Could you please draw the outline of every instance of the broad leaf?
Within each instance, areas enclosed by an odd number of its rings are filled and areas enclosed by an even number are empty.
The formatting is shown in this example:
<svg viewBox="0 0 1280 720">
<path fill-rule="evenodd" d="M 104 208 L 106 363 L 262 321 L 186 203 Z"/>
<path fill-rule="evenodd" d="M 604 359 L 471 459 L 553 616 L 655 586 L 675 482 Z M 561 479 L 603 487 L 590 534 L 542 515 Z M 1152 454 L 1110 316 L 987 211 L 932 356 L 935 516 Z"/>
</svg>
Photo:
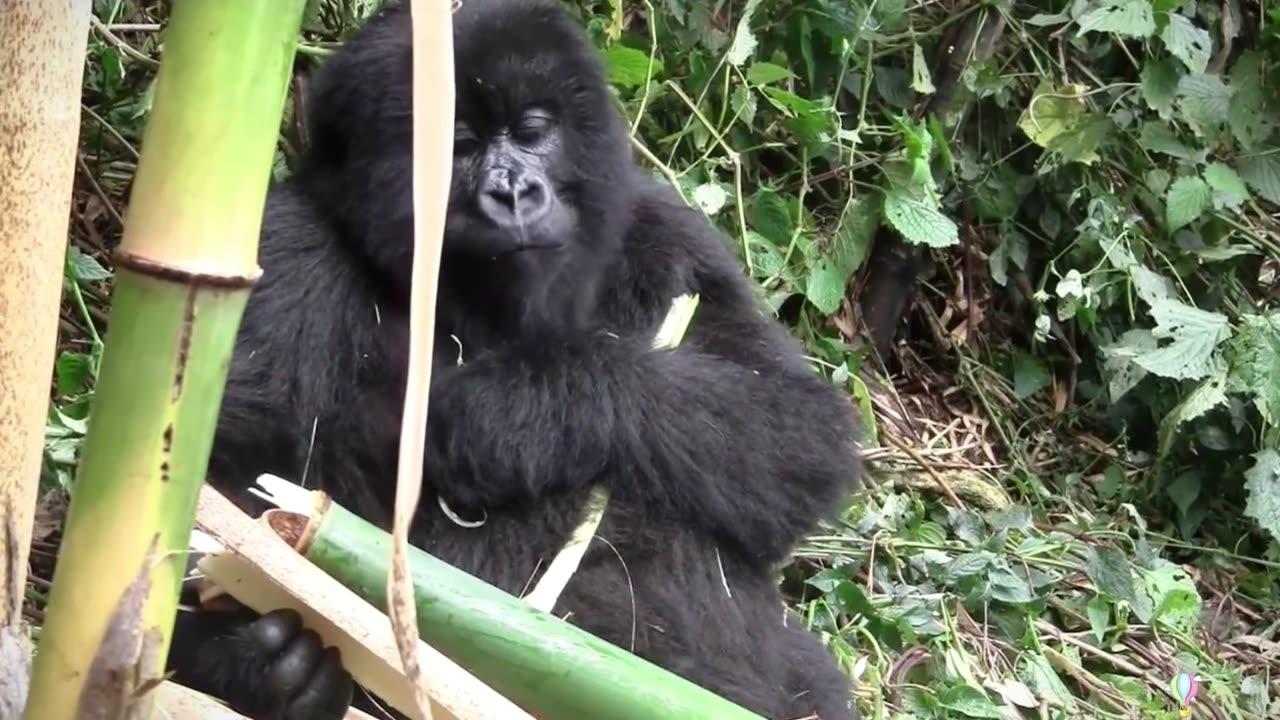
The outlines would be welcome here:
<svg viewBox="0 0 1280 720">
<path fill-rule="evenodd" d="M 1244 513 L 1253 519 L 1277 541 L 1280 541 L 1280 453 L 1272 449 L 1268 449 L 1254 455 L 1255 465 L 1245 473 L 1246 488 L 1250 493 Z"/>
<path fill-rule="evenodd" d="M 1181 177 L 1174 181 L 1170 187 L 1166 199 L 1166 222 L 1170 232 L 1176 231 L 1195 220 L 1212 205 L 1212 192 L 1208 184 L 1199 177 Z"/>
<path fill-rule="evenodd" d="M 1215 162 L 1208 165 L 1203 172 L 1203 177 L 1212 190 L 1213 204 L 1215 208 L 1236 210 L 1250 197 L 1245 183 L 1231 167 L 1219 162 Z"/>
<path fill-rule="evenodd" d="M 1178 84 L 1179 103 L 1185 119 L 1197 135 L 1203 137 L 1215 137 L 1221 125 L 1228 120 L 1232 91 L 1217 75 L 1193 74 L 1182 77 Z"/>
<path fill-rule="evenodd" d="M 1212 40 L 1208 31 L 1197 26 L 1188 18 L 1179 14 L 1170 14 L 1168 23 L 1161 34 L 1161 38 L 1171 54 L 1181 60 L 1192 73 L 1203 73 L 1210 58 L 1212 46 Z"/>
<path fill-rule="evenodd" d="M 1145 38 L 1151 36 L 1156 29 L 1150 0 L 1106 0 L 1103 4 L 1079 18 L 1079 34 L 1093 31 L 1100 32 L 1108 32 L 1136 38 Z"/>
<path fill-rule="evenodd" d="M 1280 153 L 1274 150 L 1267 154 L 1258 154 L 1240 157 L 1237 161 L 1237 167 L 1240 177 L 1260 196 L 1273 204 L 1280 205 Z"/>
<path fill-rule="evenodd" d="M 1219 313 L 1207 312 L 1175 300 L 1167 299 L 1151 304 L 1151 313 L 1158 324 L 1152 334 L 1158 339 L 1172 339 L 1171 343 L 1135 358 L 1136 363 L 1153 374 L 1172 379 L 1199 379 L 1213 374 L 1218 367 L 1215 354 L 1216 348 L 1232 334 L 1227 318 Z"/>
<path fill-rule="evenodd" d="M 1158 113 L 1161 118 L 1170 119 L 1173 114 L 1179 79 L 1179 72 L 1176 64 L 1170 58 L 1157 61 L 1148 60 L 1141 73 L 1141 85 L 1143 97 L 1149 106 Z"/>
<path fill-rule="evenodd" d="M 952 220 L 935 208 L 904 190 L 891 190 L 886 193 L 884 201 L 884 211 L 886 219 L 906 240 L 914 244 L 940 248 L 958 244 L 958 228 Z"/>
<path fill-rule="evenodd" d="M 650 56 L 645 52 L 619 44 L 613 44 L 603 54 L 610 83 L 625 87 L 643 86 L 650 78 L 658 78 L 663 68 L 663 64 L 657 57 L 653 57 L 652 76 L 650 74 Z"/>
</svg>

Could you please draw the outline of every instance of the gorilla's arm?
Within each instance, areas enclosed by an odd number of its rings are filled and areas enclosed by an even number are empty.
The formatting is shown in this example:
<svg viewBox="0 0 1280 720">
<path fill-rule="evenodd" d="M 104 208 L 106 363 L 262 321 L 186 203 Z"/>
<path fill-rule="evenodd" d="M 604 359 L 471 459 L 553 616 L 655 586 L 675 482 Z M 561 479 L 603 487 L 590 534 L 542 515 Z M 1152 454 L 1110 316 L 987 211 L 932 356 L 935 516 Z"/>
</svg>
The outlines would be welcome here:
<svg viewBox="0 0 1280 720">
<path fill-rule="evenodd" d="M 693 237 L 680 248 L 685 273 L 636 266 L 631 277 L 680 278 L 666 288 L 646 287 L 621 301 L 648 304 L 645 328 L 654 328 L 676 293 L 700 292 L 700 304 L 684 342 L 674 351 L 652 351 L 647 333 L 602 330 L 586 336 L 518 342 L 468 360 L 464 365 L 435 370 L 442 382 L 432 384 L 429 427 L 428 479 L 448 502 L 474 507 L 528 499 L 548 490 L 606 479 L 613 494 L 642 502 L 654 512 L 676 513 L 767 561 L 783 559 L 793 543 L 853 487 L 858 476 L 853 409 L 830 384 L 811 370 L 780 326 L 763 316 L 736 264 L 707 230 L 680 215 L 662 214 L 663 224 L 645 226 L 661 256 L 671 253 L 670 237 Z"/>
</svg>

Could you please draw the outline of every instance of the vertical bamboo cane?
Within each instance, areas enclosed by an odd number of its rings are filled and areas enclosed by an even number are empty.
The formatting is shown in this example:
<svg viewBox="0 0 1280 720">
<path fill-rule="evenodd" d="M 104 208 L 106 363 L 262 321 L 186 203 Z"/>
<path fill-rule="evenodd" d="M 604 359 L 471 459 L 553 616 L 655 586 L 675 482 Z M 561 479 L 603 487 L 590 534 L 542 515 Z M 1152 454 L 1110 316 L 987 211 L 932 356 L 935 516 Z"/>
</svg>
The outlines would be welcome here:
<svg viewBox="0 0 1280 720">
<path fill-rule="evenodd" d="M 30 634 L 21 617 L 32 526 L 56 338 L 71 189 L 80 118 L 79 103 L 90 8 L 89 0 L 48 4 L 30 2 L 0 3 L 0 718 L 17 717 L 25 701 L 30 665 Z"/>
<path fill-rule="evenodd" d="M 174 4 L 122 245 L 116 257 L 117 275 L 109 329 L 95 400 L 35 664 L 25 720 L 75 720 L 123 717 L 127 708 L 149 718 L 151 695 L 138 690 L 162 674 L 199 488 L 203 482 L 229 361 L 244 306 L 259 272 L 256 261 L 258 235 L 304 0 L 186 0 Z M 47 13 L 48 3 L 33 3 Z"/>
</svg>

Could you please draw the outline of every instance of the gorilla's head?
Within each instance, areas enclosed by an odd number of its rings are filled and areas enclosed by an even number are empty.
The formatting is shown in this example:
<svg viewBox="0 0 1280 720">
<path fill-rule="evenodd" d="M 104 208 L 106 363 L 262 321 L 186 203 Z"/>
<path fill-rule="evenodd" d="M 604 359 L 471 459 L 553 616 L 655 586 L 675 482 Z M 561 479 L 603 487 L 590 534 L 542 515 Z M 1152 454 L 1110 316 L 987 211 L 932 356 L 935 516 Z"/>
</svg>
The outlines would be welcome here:
<svg viewBox="0 0 1280 720">
<path fill-rule="evenodd" d="M 628 213 L 631 161 L 627 129 L 612 99 L 601 62 L 578 24 L 555 0 L 463 0 L 454 17 L 456 103 L 453 170 L 445 237 L 445 256 L 469 262 L 553 266 L 575 257 L 612 255 Z M 330 208 L 376 264 L 395 275 L 407 278 L 412 248 L 411 152 L 412 148 L 411 27 L 407 4 L 384 7 L 342 51 L 326 62 L 317 76 L 309 118 L 312 140 L 309 165 Z"/>
</svg>

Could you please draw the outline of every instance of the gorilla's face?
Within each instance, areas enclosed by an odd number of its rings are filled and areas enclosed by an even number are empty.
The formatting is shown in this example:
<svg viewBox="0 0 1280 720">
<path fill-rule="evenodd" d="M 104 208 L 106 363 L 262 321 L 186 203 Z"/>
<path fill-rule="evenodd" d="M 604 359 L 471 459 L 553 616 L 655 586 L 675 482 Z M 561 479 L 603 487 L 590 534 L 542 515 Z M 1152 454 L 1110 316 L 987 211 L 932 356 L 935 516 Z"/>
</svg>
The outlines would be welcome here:
<svg viewBox="0 0 1280 720">
<path fill-rule="evenodd" d="M 575 237 L 578 224 L 577 208 L 568 198 L 573 172 L 565 152 L 565 137 L 560 118 L 552 107 L 537 104 L 514 108 L 495 117 L 460 106 L 455 126 L 453 176 L 445 238 L 452 252 L 496 256 L 517 252 L 561 249 Z"/>
</svg>

